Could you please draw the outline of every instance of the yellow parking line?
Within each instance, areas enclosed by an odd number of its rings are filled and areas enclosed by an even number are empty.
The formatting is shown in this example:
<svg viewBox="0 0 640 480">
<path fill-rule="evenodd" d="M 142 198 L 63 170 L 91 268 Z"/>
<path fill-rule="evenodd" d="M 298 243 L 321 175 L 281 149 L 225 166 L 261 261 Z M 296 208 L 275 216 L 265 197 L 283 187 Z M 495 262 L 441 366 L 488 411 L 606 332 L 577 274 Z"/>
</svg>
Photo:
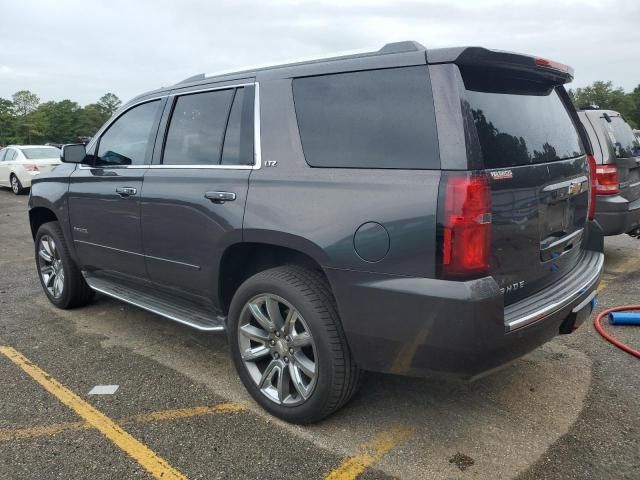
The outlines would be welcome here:
<svg viewBox="0 0 640 480">
<path fill-rule="evenodd" d="M 106 437 L 141 465 L 153 476 L 158 479 L 187 479 L 184 475 L 174 468 L 165 460 L 121 428 L 108 417 L 61 384 L 14 349 L 10 347 L 2 346 L 0 352 L 30 376 L 46 390 L 67 406 L 73 410 L 90 425 L 98 430 Z"/>
<path fill-rule="evenodd" d="M 232 413 L 246 409 L 243 405 L 235 403 L 223 403 L 223 404 L 157 411 L 125 418 L 118 420 L 119 424 L 137 423 L 172 420 L 204 416 L 219 413 Z M 62 432 L 84 430 L 94 428 L 86 422 L 63 422 L 46 426 L 9 429 L 0 429 L 0 442 L 54 435 Z"/>
<path fill-rule="evenodd" d="M 44 426 L 39 426 L 26 428 L 8 429 L 0 429 L 0 442 L 48 436 L 68 431 L 73 431 L 84 430 L 92 428 L 87 422 L 66 422 Z"/>
<path fill-rule="evenodd" d="M 146 422 L 166 420 L 171 420 L 201 416 L 217 413 L 228 413 L 240 411 L 246 409 L 243 405 L 236 403 L 224 403 L 222 404 L 207 406 L 201 406 L 179 409 L 158 411 L 145 414 L 137 415 L 125 420 L 125 422 Z"/>
<path fill-rule="evenodd" d="M 597 291 L 598 293 L 605 289 L 607 285 L 607 281 L 605 280 L 601 280 L 599 286 L 597 287 Z"/>
<path fill-rule="evenodd" d="M 383 455 L 403 441 L 413 435 L 413 429 L 407 428 L 396 428 L 377 434 L 372 441 L 362 446 L 359 453 L 348 458 L 335 469 L 325 476 L 325 480 L 351 480 L 355 479 L 364 472 L 366 468 L 379 460 Z"/>
</svg>

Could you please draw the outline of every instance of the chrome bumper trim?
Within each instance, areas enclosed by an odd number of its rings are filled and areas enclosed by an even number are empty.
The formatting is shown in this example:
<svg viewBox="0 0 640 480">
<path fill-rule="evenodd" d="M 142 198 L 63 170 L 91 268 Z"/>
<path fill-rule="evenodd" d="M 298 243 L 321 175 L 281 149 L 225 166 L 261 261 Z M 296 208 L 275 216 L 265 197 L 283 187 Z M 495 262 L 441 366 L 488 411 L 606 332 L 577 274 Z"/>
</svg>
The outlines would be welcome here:
<svg viewBox="0 0 640 480">
<path fill-rule="evenodd" d="M 604 254 L 600 254 L 594 272 L 580 288 L 576 289 L 569 294 L 544 306 L 544 307 L 505 323 L 506 332 L 511 332 L 529 325 L 565 307 L 573 302 L 582 294 L 590 289 L 598 280 L 604 267 Z"/>
</svg>

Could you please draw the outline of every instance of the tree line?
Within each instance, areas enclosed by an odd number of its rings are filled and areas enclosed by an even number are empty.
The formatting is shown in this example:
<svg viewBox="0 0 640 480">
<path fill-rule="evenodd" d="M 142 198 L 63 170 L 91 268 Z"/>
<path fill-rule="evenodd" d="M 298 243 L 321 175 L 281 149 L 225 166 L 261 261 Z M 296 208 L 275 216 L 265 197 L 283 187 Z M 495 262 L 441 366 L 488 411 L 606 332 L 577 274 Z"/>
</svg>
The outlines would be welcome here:
<svg viewBox="0 0 640 480">
<path fill-rule="evenodd" d="M 596 107 L 602 109 L 614 110 L 622 114 L 627 122 L 634 128 L 640 128 L 640 84 L 631 93 L 626 93 L 622 87 L 614 87 L 613 82 L 595 81 L 593 84 L 583 88 L 569 89 L 568 93 L 577 109 L 583 108 Z"/>
<path fill-rule="evenodd" d="M 67 99 L 60 101 L 50 101 L 42 103 L 37 95 L 27 90 L 22 90 L 13 94 L 11 99 L 0 98 L 0 145 L 15 144 L 76 143 L 84 137 L 91 137 L 117 109 L 123 103 L 114 93 L 106 93 L 95 103 L 89 104 L 83 107 L 76 102 Z"/>
<path fill-rule="evenodd" d="M 11 99 L 0 98 L 0 145 L 15 144 L 73 143 L 84 137 L 91 137 L 122 103 L 114 93 L 106 93 L 96 102 L 82 107 L 76 102 L 66 99 L 58 102 L 52 101 L 42 103 L 37 95 L 27 90 L 22 90 L 12 95 Z M 640 85 L 628 94 L 621 87 L 615 87 L 611 82 L 597 81 L 587 87 L 571 89 L 568 92 L 576 108 L 596 107 L 620 112 L 633 128 L 640 128 Z"/>
</svg>

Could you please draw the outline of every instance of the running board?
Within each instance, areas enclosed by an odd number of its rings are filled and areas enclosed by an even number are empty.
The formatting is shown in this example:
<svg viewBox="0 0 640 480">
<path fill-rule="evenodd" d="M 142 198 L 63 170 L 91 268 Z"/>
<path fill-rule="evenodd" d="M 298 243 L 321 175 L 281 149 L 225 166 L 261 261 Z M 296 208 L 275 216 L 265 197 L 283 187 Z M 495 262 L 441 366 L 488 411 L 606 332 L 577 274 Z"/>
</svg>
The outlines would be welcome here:
<svg viewBox="0 0 640 480">
<path fill-rule="evenodd" d="M 84 273 L 85 279 L 90 287 L 96 291 L 180 323 L 201 331 L 225 331 L 225 318 L 203 307 L 194 306 L 193 304 L 181 299 L 172 298 L 171 301 L 167 301 L 165 293 L 162 297 L 147 289 L 125 286 L 110 280 Z"/>
</svg>

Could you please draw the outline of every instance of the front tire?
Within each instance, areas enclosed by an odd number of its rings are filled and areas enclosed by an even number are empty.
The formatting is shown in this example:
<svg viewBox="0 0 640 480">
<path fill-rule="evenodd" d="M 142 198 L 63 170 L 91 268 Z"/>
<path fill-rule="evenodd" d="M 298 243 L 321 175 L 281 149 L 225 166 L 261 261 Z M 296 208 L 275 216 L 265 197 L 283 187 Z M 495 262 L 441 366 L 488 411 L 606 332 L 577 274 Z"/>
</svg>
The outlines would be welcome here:
<svg viewBox="0 0 640 480">
<path fill-rule="evenodd" d="M 230 306 L 228 328 L 232 358 L 241 380 L 254 399 L 270 413 L 288 422 L 303 424 L 314 423 L 326 417 L 347 403 L 357 389 L 361 373 L 351 356 L 329 285 L 321 274 L 299 266 L 283 266 L 261 272 L 251 277 L 242 284 L 234 296 Z"/>
<path fill-rule="evenodd" d="M 20 181 L 16 175 L 15 174 L 11 174 L 10 179 L 11 188 L 12 192 L 16 195 L 20 195 L 25 194 L 26 190 L 22 185 Z"/>
<path fill-rule="evenodd" d="M 44 224 L 38 229 L 35 240 L 35 255 L 38 274 L 44 291 L 51 303 L 62 309 L 66 309 L 81 306 L 90 302 L 93 297 L 94 292 L 88 285 L 67 249 L 62 231 L 58 222 L 49 222 Z"/>
</svg>

